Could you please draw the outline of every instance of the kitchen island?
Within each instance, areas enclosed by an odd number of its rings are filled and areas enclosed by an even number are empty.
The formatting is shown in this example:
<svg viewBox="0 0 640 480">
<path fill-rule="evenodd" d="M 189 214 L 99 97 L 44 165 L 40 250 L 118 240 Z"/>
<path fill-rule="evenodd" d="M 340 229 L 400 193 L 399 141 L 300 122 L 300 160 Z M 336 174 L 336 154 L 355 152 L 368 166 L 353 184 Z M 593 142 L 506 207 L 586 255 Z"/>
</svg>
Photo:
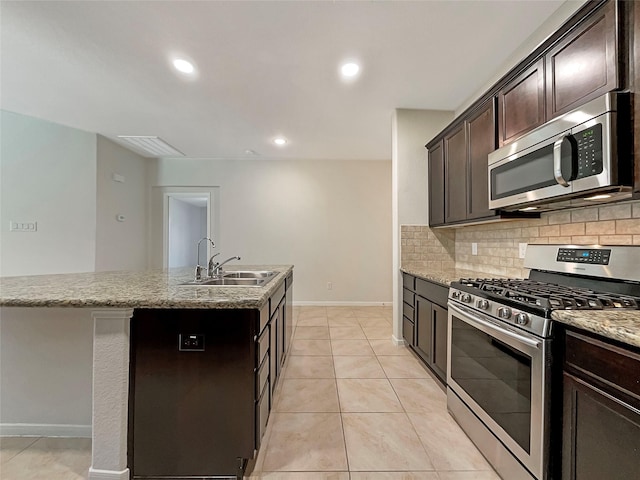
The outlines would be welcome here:
<svg viewBox="0 0 640 480">
<path fill-rule="evenodd" d="M 289 308 L 285 308 L 284 292 L 291 283 L 293 266 L 288 265 L 235 266 L 234 270 L 271 270 L 277 272 L 276 276 L 263 287 L 200 287 L 179 285 L 193 279 L 193 272 L 190 268 L 136 272 L 104 272 L 0 278 L 0 306 L 39 309 L 45 316 L 47 307 L 87 309 L 94 324 L 93 349 L 92 463 L 89 473 L 89 480 L 127 479 L 131 477 L 127 454 L 128 449 L 130 385 L 129 371 L 130 363 L 130 322 L 136 311 L 156 312 L 170 315 L 171 311 L 222 310 L 228 313 L 221 317 L 228 318 L 230 310 L 253 311 L 259 319 L 266 311 L 267 323 L 278 316 L 278 328 L 273 330 L 283 337 L 287 329 L 282 326 L 291 323 Z M 211 322 L 215 321 L 217 315 L 211 315 Z M 291 305 L 289 292 L 287 306 Z M 282 299 L 274 299 L 282 293 Z"/>
</svg>

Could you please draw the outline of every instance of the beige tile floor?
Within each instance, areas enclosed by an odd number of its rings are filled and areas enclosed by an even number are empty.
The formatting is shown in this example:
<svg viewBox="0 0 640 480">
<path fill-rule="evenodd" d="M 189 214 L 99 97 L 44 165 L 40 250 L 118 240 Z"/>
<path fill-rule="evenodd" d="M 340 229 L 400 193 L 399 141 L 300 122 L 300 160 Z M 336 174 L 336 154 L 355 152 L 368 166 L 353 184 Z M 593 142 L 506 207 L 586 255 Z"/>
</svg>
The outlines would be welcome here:
<svg viewBox="0 0 640 480">
<path fill-rule="evenodd" d="M 391 341 L 391 307 L 302 307 L 295 309 L 296 326 L 289 357 L 277 388 L 276 400 L 251 480 L 500 480 L 494 471 L 446 411 L 445 394 L 410 352 L 405 347 L 395 347 Z M 21 438 L 4 437 L 0 439 L 0 479 L 5 480 L 86 480 L 90 461 L 91 441 L 87 439 Z"/>
</svg>

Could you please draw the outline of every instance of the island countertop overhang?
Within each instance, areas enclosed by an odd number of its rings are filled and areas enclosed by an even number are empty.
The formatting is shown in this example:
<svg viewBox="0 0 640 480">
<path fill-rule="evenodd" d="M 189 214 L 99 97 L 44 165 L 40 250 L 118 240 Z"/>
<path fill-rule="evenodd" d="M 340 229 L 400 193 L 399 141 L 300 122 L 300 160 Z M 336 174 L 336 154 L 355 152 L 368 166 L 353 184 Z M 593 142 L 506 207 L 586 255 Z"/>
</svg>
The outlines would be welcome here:
<svg viewBox="0 0 640 480">
<path fill-rule="evenodd" d="M 95 272 L 28 276 L 0 277 L 0 307 L 58 307 L 81 308 L 218 309 L 260 309 L 267 303 L 270 297 L 293 269 L 293 265 L 235 265 L 226 271 L 245 270 L 270 270 L 278 272 L 275 278 L 263 287 L 210 287 L 180 286 L 180 284 L 193 279 L 193 269 L 187 267 L 162 270 Z"/>
</svg>

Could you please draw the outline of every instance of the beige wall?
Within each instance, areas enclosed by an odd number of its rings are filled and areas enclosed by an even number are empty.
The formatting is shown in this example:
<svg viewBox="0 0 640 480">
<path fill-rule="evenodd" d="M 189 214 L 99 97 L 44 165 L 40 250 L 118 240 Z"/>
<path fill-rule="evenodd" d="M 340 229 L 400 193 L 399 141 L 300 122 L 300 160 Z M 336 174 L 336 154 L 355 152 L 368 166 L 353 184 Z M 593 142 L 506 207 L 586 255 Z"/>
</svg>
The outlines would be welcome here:
<svg viewBox="0 0 640 480">
<path fill-rule="evenodd" d="M 519 243 L 536 244 L 591 244 L 614 245 L 640 245 L 640 200 L 616 204 L 543 214 L 540 219 L 517 221 L 504 221 L 482 225 L 454 228 L 434 229 L 424 226 L 402 226 L 402 266 L 432 269 L 447 268 L 450 264 L 448 256 L 455 258 L 455 267 L 472 270 L 489 275 L 516 277 L 525 277 L 529 274 L 523 267 L 523 259 L 519 258 Z M 472 243 L 478 243 L 478 255 L 472 255 Z M 454 254 L 451 253 L 451 235 L 454 239 Z"/>
<path fill-rule="evenodd" d="M 124 270 L 143 270 L 147 268 L 147 165 L 150 160 L 128 150 L 101 135 L 97 135 L 96 210 L 96 238 L 95 271 Z M 114 173 L 124 177 L 124 181 L 120 182 L 113 180 Z M 116 215 L 124 215 L 125 219 L 122 223 L 116 219 Z"/>
<path fill-rule="evenodd" d="M 219 188 L 217 203 L 218 219 L 213 218 L 211 223 L 220 225 L 213 232 L 217 252 L 221 252 L 221 259 L 236 255 L 242 256 L 241 264 L 295 264 L 294 302 L 310 304 L 369 304 L 392 303 L 391 273 L 392 269 L 391 161 L 253 160 L 186 159 L 160 159 L 150 166 L 150 186 L 157 187 L 189 188 L 205 185 Z M 152 215 L 158 205 L 157 198 L 151 200 Z M 161 238 L 161 234 L 153 233 L 150 240 Z M 374 277 L 374 282 L 362 281 Z"/>
</svg>

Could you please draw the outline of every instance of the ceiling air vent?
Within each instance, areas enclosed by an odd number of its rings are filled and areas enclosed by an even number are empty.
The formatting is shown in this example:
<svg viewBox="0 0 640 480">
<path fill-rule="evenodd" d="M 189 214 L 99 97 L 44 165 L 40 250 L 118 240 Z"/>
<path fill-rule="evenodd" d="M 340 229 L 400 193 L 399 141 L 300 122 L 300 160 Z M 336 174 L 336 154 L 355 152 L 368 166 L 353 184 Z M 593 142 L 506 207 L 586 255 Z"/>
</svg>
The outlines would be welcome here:
<svg viewBox="0 0 640 480">
<path fill-rule="evenodd" d="M 156 157 L 185 156 L 184 154 L 164 141 L 160 138 L 156 136 L 118 136 L 119 139 L 125 143 L 133 147 L 140 152 L 144 152 L 145 156 Z"/>
</svg>

